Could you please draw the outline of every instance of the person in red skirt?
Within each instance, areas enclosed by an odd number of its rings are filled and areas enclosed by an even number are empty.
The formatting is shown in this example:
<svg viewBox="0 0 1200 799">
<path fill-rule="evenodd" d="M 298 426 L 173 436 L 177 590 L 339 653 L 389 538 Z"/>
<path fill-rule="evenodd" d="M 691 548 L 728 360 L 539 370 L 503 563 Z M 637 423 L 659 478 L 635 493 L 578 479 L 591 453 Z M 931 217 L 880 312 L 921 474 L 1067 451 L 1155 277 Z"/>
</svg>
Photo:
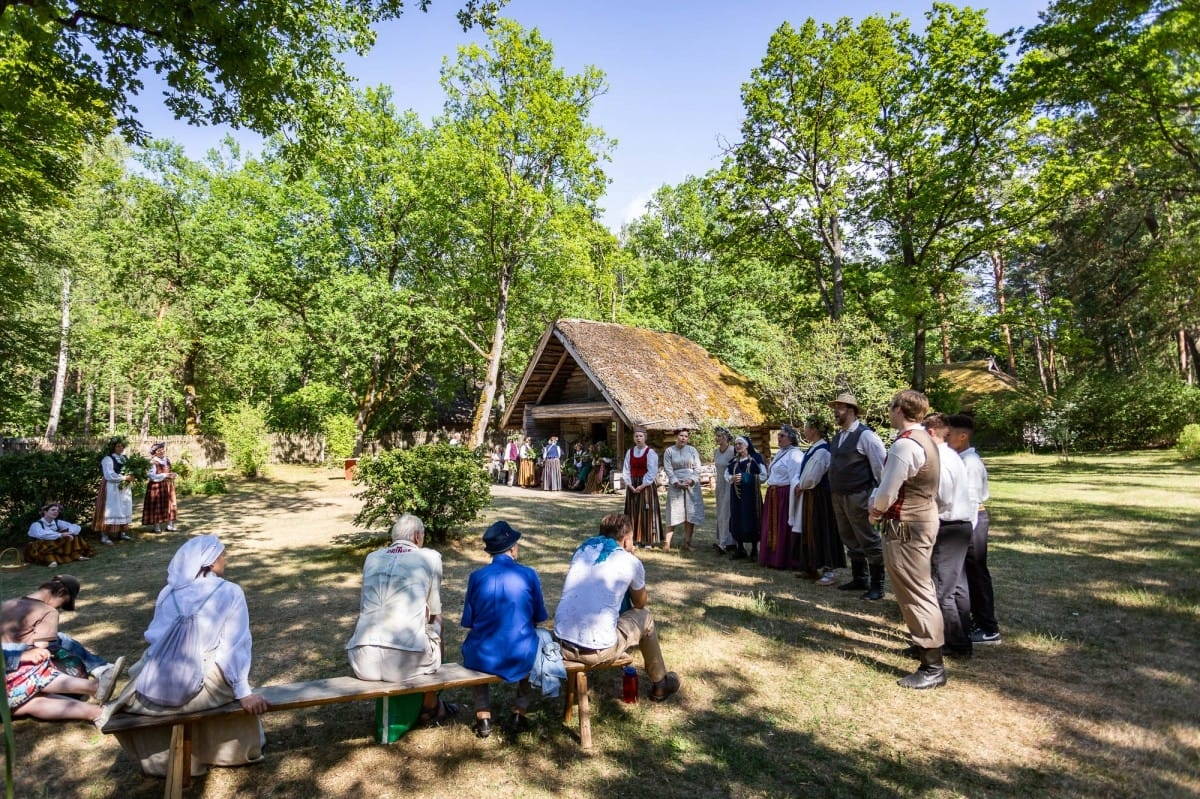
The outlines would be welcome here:
<svg viewBox="0 0 1200 799">
<path fill-rule="evenodd" d="M 785 424 L 777 435 L 778 450 L 771 459 L 766 482 L 767 490 L 764 500 L 760 533 L 759 564 L 773 568 L 788 569 L 794 568 L 791 515 L 795 509 L 794 487 L 798 485 L 802 467 L 803 455 L 797 446 L 799 438 L 797 430 Z"/>
<path fill-rule="evenodd" d="M 625 490 L 624 513 L 632 520 L 634 546 L 644 547 L 657 545 L 664 539 L 660 506 L 655 481 L 658 473 L 659 463 L 657 453 L 646 444 L 646 429 L 638 426 L 634 433 L 634 446 L 626 451 L 622 473 Z"/>
<path fill-rule="evenodd" d="M 165 451 L 165 443 L 159 441 L 150 448 L 151 464 L 148 470 L 148 481 L 143 508 L 142 525 L 153 525 L 154 532 L 161 532 L 165 523 L 167 531 L 174 531 L 177 514 L 176 494 L 174 481 L 176 476 Z"/>
</svg>

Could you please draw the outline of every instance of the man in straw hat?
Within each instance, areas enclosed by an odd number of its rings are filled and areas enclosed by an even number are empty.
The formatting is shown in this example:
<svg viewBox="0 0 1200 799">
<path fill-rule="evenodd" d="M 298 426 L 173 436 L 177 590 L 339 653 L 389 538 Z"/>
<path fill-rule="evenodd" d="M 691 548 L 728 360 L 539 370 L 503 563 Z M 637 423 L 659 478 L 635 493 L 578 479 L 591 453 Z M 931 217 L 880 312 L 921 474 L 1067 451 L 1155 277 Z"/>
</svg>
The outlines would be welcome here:
<svg viewBox="0 0 1200 799">
<path fill-rule="evenodd" d="M 850 555 L 852 574 L 850 581 L 839 586 L 839 590 L 862 591 L 864 599 L 879 600 L 883 598 L 884 563 L 880 537 L 868 518 L 868 500 L 871 492 L 879 483 L 886 453 L 882 442 L 877 434 L 859 420 L 859 404 L 853 393 L 842 392 L 830 405 L 840 429 L 831 443 L 831 459 L 828 474 L 835 518 L 839 535 Z"/>
<path fill-rule="evenodd" d="M 501 676 L 506 682 L 518 682 L 511 727 L 516 733 L 528 729 L 526 714 L 532 694 L 530 674 L 538 654 L 539 644 L 536 625 L 548 618 L 538 575 L 534 569 L 517 563 L 520 533 L 503 520 L 492 523 L 483 536 L 484 550 L 493 557 L 490 564 L 473 572 L 469 578 L 461 624 L 469 632 L 462 646 L 462 660 L 465 667 Z M 475 686 L 475 734 L 484 739 L 492 733 L 489 685 Z"/>
</svg>

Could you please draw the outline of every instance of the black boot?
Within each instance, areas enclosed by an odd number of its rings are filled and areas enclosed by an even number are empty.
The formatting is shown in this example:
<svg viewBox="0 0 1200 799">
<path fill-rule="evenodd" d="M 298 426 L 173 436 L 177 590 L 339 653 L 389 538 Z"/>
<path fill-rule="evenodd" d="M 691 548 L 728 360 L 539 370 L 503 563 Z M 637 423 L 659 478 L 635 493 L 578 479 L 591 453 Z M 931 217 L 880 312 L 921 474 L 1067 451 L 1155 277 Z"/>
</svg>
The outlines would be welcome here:
<svg viewBox="0 0 1200 799">
<path fill-rule="evenodd" d="M 732 551 L 731 558 L 735 560 L 744 559 L 748 557 L 745 549 L 743 543 L 738 542 Z"/>
<path fill-rule="evenodd" d="M 896 683 L 902 687 L 917 690 L 937 688 L 946 684 L 947 679 L 943 663 L 941 647 L 921 649 L 920 656 L 921 664 L 917 671 L 901 679 Z"/>
<path fill-rule="evenodd" d="M 868 589 L 862 596 L 863 599 L 875 601 L 883 599 L 884 595 L 884 591 L 883 587 L 885 568 L 883 563 L 871 563 L 869 568 L 870 574 L 870 584 Z"/>
<path fill-rule="evenodd" d="M 852 573 L 852 578 L 849 582 L 839 585 L 837 589 L 846 591 L 863 590 L 868 588 L 868 583 L 867 578 L 868 572 L 868 568 L 866 560 L 852 559 L 851 563 Z"/>
</svg>

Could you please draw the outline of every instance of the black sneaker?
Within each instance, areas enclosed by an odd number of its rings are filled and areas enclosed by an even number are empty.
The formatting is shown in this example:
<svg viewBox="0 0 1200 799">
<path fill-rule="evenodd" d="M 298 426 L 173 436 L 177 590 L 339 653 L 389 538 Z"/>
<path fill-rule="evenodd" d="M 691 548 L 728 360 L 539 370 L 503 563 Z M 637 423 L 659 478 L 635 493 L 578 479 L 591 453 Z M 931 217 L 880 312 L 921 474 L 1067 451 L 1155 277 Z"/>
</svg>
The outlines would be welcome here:
<svg viewBox="0 0 1200 799">
<path fill-rule="evenodd" d="M 981 629 L 978 628 L 971 630 L 970 637 L 973 644 L 993 645 L 1002 643 L 1002 638 L 999 631 L 991 632 L 986 632 Z"/>
</svg>

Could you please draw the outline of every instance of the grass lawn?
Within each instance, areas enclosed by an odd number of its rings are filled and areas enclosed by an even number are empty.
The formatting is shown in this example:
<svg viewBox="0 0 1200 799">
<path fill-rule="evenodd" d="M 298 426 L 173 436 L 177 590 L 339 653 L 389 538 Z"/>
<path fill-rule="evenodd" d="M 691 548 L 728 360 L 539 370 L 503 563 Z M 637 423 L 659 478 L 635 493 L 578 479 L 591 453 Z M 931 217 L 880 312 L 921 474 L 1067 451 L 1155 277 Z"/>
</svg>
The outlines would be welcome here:
<svg viewBox="0 0 1200 799">
<path fill-rule="evenodd" d="M 373 705 L 356 703 L 267 715 L 267 762 L 243 769 L 214 769 L 184 793 L 193 797 L 423 796 L 428 797 L 850 797 L 1196 797 L 1200 788 L 1200 466 L 1179 464 L 1170 453 L 1129 453 L 1073 459 L 1020 455 L 987 458 L 991 479 L 991 565 L 1004 644 L 978 648 L 970 661 L 948 661 L 950 685 L 938 691 L 907 692 L 894 683 L 914 666 L 896 651 L 907 643 L 893 596 L 877 604 L 779 572 L 720 558 L 710 550 L 713 523 L 701 527 L 695 554 L 645 552 L 649 591 L 668 665 L 684 678 L 681 693 L 666 703 L 622 704 L 618 671 L 593 680 L 594 755 L 582 756 L 573 730 L 560 725 L 560 699 L 534 704 L 534 733 L 477 740 L 470 731 L 470 690 L 448 697 L 465 705 L 457 724 L 413 732 L 391 746 L 373 744 Z M 84 582 L 76 614 L 64 614 L 63 629 L 108 656 L 141 654 L 140 642 L 172 553 L 188 532 L 218 532 L 229 547 L 228 577 L 246 588 L 255 642 L 253 685 L 349 674 L 343 648 L 356 618 L 361 560 L 375 543 L 350 523 L 358 504 L 340 473 L 281 466 L 266 480 L 233 484 L 229 496 L 182 500 L 182 533 L 146 535 L 67 568 Z M 539 570 L 550 610 L 556 605 L 570 553 L 621 500 L 499 488 L 489 509 L 463 539 L 444 546 L 447 660 L 458 660 L 463 633 L 457 625 L 468 574 L 486 561 L 478 536 L 497 517 L 523 530 L 521 559 Z M 17 797 L 156 797 L 163 782 L 144 777 L 112 739 L 83 724 L 55 725 L 18 722 Z M 2 576 L 4 597 L 34 589 L 50 572 L 35 568 Z M 493 706 L 502 717 L 511 703 L 511 689 L 500 688 Z"/>
</svg>

